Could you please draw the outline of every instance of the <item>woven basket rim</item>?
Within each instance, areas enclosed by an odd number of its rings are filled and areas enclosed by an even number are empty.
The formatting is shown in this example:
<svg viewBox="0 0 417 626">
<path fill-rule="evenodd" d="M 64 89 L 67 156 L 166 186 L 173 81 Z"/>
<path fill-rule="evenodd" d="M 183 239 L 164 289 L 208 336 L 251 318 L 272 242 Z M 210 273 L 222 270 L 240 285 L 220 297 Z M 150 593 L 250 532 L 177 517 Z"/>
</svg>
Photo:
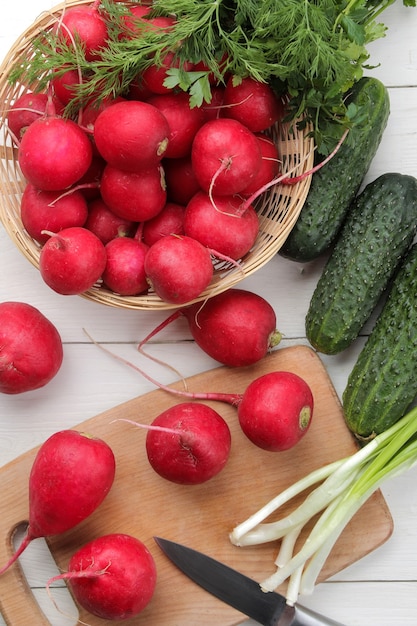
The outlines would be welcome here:
<svg viewBox="0 0 417 626">
<path fill-rule="evenodd" d="M 25 230 L 20 218 L 20 200 L 25 184 L 18 162 L 18 149 L 14 143 L 7 126 L 7 109 L 17 97 L 29 89 L 23 85 L 11 85 L 9 78 L 10 71 L 21 58 L 29 53 L 34 39 L 41 31 L 52 25 L 65 7 L 84 4 L 91 4 L 91 0 L 68 0 L 41 14 L 18 38 L 7 53 L 0 67 L 0 104 L 1 108 L 0 131 L 0 219 L 8 235 L 23 255 L 38 269 L 41 246 L 31 238 Z M 214 261 L 215 270 L 212 283 L 199 296 L 186 304 L 203 301 L 236 285 L 268 263 L 280 250 L 292 229 L 305 202 L 311 183 L 311 174 L 293 185 L 275 185 L 256 202 L 256 209 L 260 218 L 260 232 L 254 247 L 240 262 L 240 268 Z M 310 171 L 314 160 L 314 141 L 309 133 L 309 126 L 302 133 L 294 124 L 287 123 L 273 126 L 272 134 L 283 162 L 283 171 L 291 170 L 291 175 L 298 176 Z M 147 294 L 135 296 L 120 296 L 99 284 L 79 295 L 84 298 L 113 307 L 140 310 L 159 310 L 180 308 L 185 306 L 163 301 L 152 291 Z"/>
</svg>

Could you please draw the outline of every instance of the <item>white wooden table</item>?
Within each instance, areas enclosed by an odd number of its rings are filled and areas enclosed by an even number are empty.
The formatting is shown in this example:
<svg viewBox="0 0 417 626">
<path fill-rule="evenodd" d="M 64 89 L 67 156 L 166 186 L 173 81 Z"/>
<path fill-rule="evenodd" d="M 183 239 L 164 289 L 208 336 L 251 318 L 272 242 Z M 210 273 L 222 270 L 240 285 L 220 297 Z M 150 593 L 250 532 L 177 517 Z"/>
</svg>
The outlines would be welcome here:
<svg viewBox="0 0 417 626">
<path fill-rule="evenodd" d="M 89 302 L 79 297 L 59 296 L 46 287 L 38 273 L 14 246 L 0 226 L 0 301 L 13 300 L 25 301 L 39 308 L 58 328 L 64 341 L 65 359 L 61 370 L 52 382 L 41 390 L 17 396 L 1 395 L 0 400 L 0 466 L 42 442 L 55 431 L 70 427 L 120 403 L 153 389 L 152 385 L 131 370 L 106 357 L 86 340 L 83 327 L 126 358 L 138 359 L 134 344 L 165 317 L 164 313 L 135 312 L 115 309 Z M 394 520 L 394 535 L 381 547 L 317 588 L 313 595 L 303 599 L 304 604 L 350 626 L 404 626 L 417 624 L 417 467 L 404 475 L 386 483 L 383 490 Z M 404 8 L 399 0 L 383 14 L 382 21 L 389 26 L 388 35 L 370 46 L 372 63 L 381 65 L 370 72 L 389 87 L 392 111 L 385 135 L 367 177 L 367 182 L 390 170 L 417 176 L 417 9 Z M 304 318 L 310 298 L 322 268 L 323 260 L 302 266 L 277 256 L 266 266 L 241 284 L 266 298 L 276 310 L 284 345 L 305 344 Z M 187 376 L 218 366 L 216 362 L 202 354 L 191 340 L 184 324 L 176 323 L 163 333 L 152 346 L 152 353 L 170 363 L 180 365 L 181 372 Z M 2 4 L 0 11 L 0 56 L 4 56 L 22 31 L 43 11 L 56 5 L 50 0 L 21 0 L 17 3 Z M 42 586 L 50 567 L 44 559 L 41 547 L 34 542 L 28 549 L 25 558 L 30 584 L 42 604 L 47 606 L 53 626 L 69 625 L 73 623 L 53 610 Z M 363 335 L 352 347 L 338 356 L 323 358 L 338 394 L 342 393 L 350 370 L 364 341 Z M 147 361 L 146 368 L 163 382 L 171 382 L 174 374 Z"/>
</svg>

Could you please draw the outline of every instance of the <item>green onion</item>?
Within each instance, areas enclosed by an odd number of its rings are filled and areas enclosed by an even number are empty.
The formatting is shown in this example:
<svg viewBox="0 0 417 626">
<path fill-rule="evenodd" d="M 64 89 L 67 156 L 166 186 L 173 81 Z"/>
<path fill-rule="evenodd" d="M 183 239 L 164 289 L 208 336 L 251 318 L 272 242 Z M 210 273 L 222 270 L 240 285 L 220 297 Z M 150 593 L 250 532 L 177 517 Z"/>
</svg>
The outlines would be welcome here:
<svg viewBox="0 0 417 626">
<path fill-rule="evenodd" d="M 272 591 L 285 581 L 288 582 L 287 603 L 294 604 L 300 594 L 311 594 L 320 572 L 329 554 L 341 533 L 354 515 L 385 480 L 408 470 L 417 462 L 417 407 L 414 407 L 400 420 L 391 427 L 378 435 L 354 454 L 317 469 L 301 479 L 270 501 L 246 520 L 234 528 L 230 535 L 230 541 L 236 546 L 246 546 L 269 542 L 281 539 L 281 546 L 275 563 L 277 570 L 259 585 L 265 591 Z M 263 522 L 266 518 L 297 495 L 317 484 L 300 505 L 287 515 L 275 522 Z M 294 553 L 295 544 L 302 530 L 319 512 L 320 515 L 298 551 Z"/>
</svg>

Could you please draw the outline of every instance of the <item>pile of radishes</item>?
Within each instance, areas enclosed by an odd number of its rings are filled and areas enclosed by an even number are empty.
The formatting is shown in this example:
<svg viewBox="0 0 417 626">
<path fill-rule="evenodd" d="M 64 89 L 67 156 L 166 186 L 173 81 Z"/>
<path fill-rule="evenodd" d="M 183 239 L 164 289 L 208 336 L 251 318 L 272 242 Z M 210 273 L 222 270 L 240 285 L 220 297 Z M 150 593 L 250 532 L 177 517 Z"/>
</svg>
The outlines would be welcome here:
<svg viewBox="0 0 417 626">
<path fill-rule="evenodd" d="M 74 86 L 89 79 L 73 71 L 58 74 L 50 83 L 47 93 L 25 93 L 12 104 L 8 117 L 10 133 L 18 147 L 18 161 L 27 184 L 21 201 L 21 220 L 26 231 L 41 247 L 39 265 L 42 278 L 56 292 L 67 295 L 79 294 L 96 285 L 122 296 L 138 296 L 153 291 L 164 301 L 180 305 L 194 300 L 211 284 L 217 261 L 228 267 L 238 266 L 255 244 L 260 227 L 254 200 L 279 173 L 279 154 L 268 132 L 283 116 L 282 102 L 269 86 L 249 77 L 237 82 L 231 75 L 225 84 L 216 84 L 213 77 L 211 104 L 191 107 L 188 92 L 166 87 L 167 71 L 178 62 L 172 51 L 168 51 L 161 65 L 152 65 L 137 77 L 123 96 L 101 99 L 99 93 L 71 119 L 63 113 L 75 95 Z M 75 44 L 84 46 L 86 57 L 96 58 L 107 44 L 107 23 L 96 3 L 66 8 L 55 28 L 58 35 Z M 145 21 L 153 29 L 171 28 L 173 18 L 148 18 L 149 6 L 130 7 L 132 20 L 123 36 L 134 36 L 135 20 Z"/>
</svg>

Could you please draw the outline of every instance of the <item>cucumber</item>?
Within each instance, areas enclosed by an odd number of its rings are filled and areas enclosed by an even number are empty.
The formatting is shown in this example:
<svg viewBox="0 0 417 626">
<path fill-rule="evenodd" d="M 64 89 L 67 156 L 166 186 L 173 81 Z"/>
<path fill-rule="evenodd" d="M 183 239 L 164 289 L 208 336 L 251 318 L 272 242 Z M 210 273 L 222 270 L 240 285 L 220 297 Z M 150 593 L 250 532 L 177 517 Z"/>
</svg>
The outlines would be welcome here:
<svg viewBox="0 0 417 626">
<path fill-rule="evenodd" d="M 404 259 L 390 289 L 387 299 L 367 340 L 349 376 L 342 398 L 346 423 L 358 439 L 367 440 L 386 430 L 404 415 L 417 396 L 417 244 L 414 244 Z"/>
<path fill-rule="evenodd" d="M 372 77 L 363 77 L 354 85 L 348 98 L 348 102 L 359 107 L 364 116 L 350 131 L 348 141 L 341 146 L 335 156 L 312 176 L 311 185 L 304 205 L 294 227 L 279 252 L 281 256 L 300 262 L 310 261 L 318 257 L 330 248 L 338 233 L 352 201 L 357 194 L 379 145 L 389 117 L 390 105 L 388 91 L 382 82 Z"/>
<path fill-rule="evenodd" d="M 417 218 L 417 179 L 412 176 L 395 173 L 386 173 L 367 185 L 353 202 L 336 243 L 319 279 L 311 299 L 305 322 L 307 339 L 317 351 L 327 354 L 336 354 L 350 346 L 371 314 L 410 245 L 416 232 Z"/>
</svg>

